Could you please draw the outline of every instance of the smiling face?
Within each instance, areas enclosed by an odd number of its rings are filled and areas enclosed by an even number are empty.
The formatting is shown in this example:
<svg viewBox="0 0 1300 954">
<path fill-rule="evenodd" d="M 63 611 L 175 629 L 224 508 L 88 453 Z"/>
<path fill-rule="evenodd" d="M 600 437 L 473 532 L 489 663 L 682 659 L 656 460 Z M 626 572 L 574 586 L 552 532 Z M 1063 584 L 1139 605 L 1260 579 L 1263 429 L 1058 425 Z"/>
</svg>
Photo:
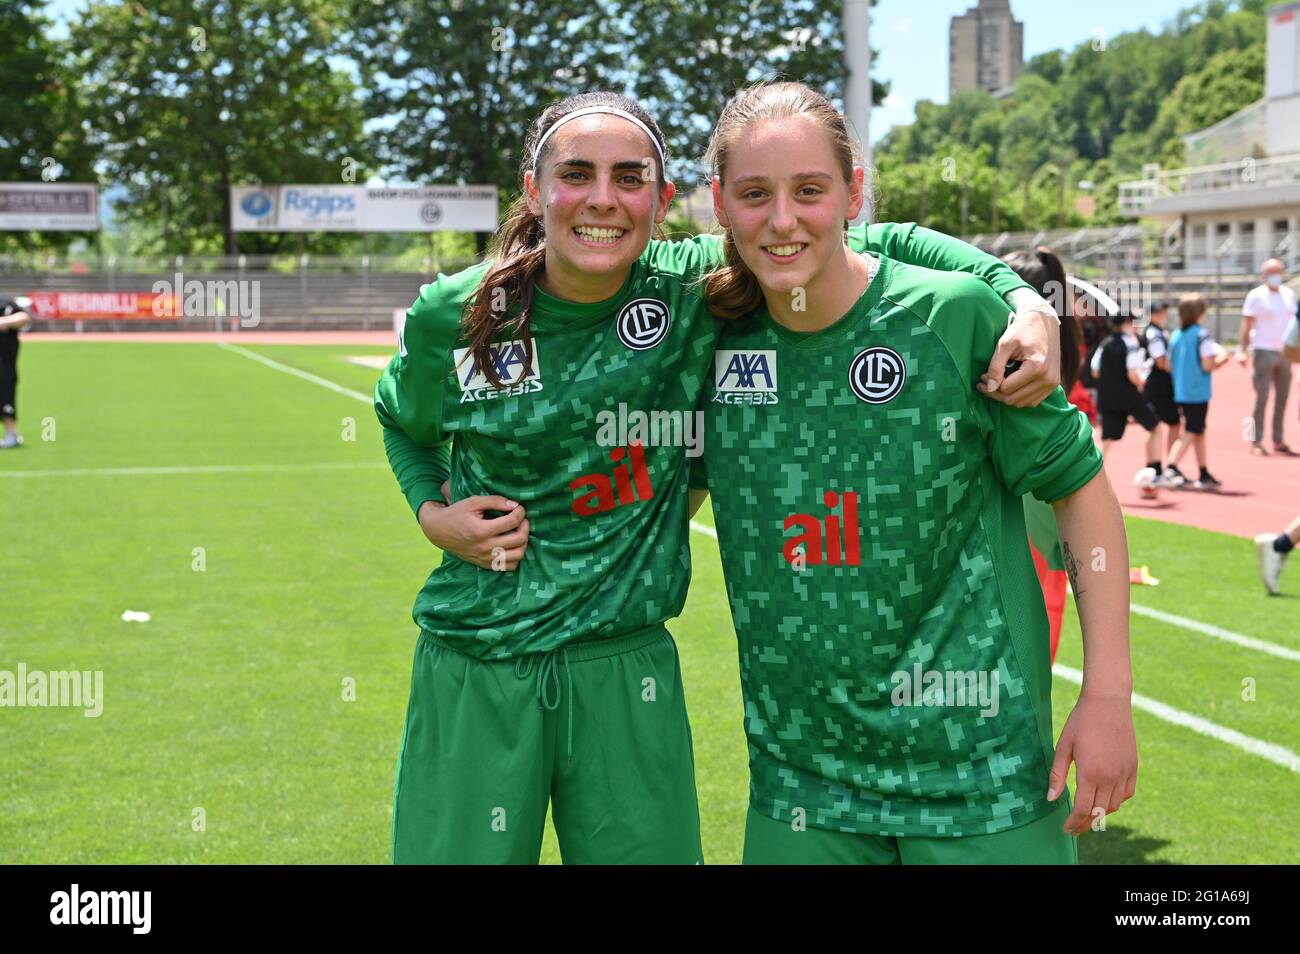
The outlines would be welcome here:
<svg viewBox="0 0 1300 954">
<path fill-rule="evenodd" d="M 609 114 L 592 114 L 562 125 L 547 141 L 537 170 L 525 173 L 525 192 L 530 210 L 543 218 L 546 238 L 546 271 L 551 284 L 560 289 L 621 285 L 631 267 L 648 245 L 654 225 L 663 222 L 675 188 L 670 181 L 659 187 L 659 157 L 644 131 L 625 119 Z"/>
<path fill-rule="evenodd" d="M 725 168 L 713 184 L 715 213 L 723 226 L 730 228 L 740 257 L 754 274 L 765 295 L 784 295 L 799 287 L 808 288 L 822 275 L 827 265 L 843 257 L 844 223 L 858 215 L 862 206 L 863 169 L 855 165 L 850 183 L 845 181 L 844 170 L 835 153 L 829 134 L 811 119 L 796 117 L 759 120 L 740 130 L 727 148 Z"/>
</svg>

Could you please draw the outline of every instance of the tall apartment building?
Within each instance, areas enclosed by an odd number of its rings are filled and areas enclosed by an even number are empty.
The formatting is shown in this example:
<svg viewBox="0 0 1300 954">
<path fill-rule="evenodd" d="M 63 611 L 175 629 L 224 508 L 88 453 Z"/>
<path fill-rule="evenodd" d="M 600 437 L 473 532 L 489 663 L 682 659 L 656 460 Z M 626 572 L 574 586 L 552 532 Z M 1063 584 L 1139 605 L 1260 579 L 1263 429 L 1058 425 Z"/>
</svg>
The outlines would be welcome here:
<svg viewBox="0 0 1300 954">
<path fill-rule="evenodd" d="M 1012 17 L 1009 0 L 979 0 L 978 4 L 962 15 L 952 18 L 950 28 L 950 75 L 949 94 L 968 89 L 980 89 L 994 93 L 1011 87 L 1020 72 L 1023 59 L 1023 24 Z"/>
</svg>

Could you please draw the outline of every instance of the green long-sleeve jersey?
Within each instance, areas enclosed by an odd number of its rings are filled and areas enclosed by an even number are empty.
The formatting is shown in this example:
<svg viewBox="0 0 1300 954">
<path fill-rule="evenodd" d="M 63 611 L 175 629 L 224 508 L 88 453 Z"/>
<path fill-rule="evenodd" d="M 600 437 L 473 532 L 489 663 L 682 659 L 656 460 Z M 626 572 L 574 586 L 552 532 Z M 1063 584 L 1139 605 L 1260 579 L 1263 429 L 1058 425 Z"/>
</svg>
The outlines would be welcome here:
<svg viewBox="0 0 1300 954">
<path fill-rule="evenodd" d="M 574 304 L 536 290 L 531 318 L 532 360 L 526 364 L 523 340 L 499 341 L 491 358 L 507 387 L 495 390 L 469 359 L 459 328 L 465 303 L 477 291 L 486 263 L 428 284 L 407 314 L 400 350 L 377 383 L 375 402 L 389 460 L 413 512 L 428 500 L 441 500 L 439 485 L 449 474 L 453 498 L 495 493 L 525 504 L 530 524 L 529 550 L 515 572 L 486 571 L 446 553 L 418 595 L 412 614 L 419 627 L 481 658 L 502 658 L 555 649 L 568 643 L 622 635 L 679 615 L 690 578 L 687 501 L 689 447 L 697 437 L 699 399 L 713 372 L 713 356 L 720 325 L 708 311 L 699 278 L 722 261 L 721 242 L 712 236 L 672 243 L 651 241 L 615 297 L 598 303 Z M 983 278 L 1001 295 L 1025 285 L 1008 267 L 970 246 L 912 225 L 879 224 L 851 230 L 850 245 L 937 268 L 967 270 Z"/>
<path fill-rule="evenodd" d="M 703 457 L 692 466 L 692 484 L 709 486 L 739 651 L 751 770 L 751 802 L 760 813 L 794 824 L 887 836 L 958 836 L 990 833 L 1028 823 L 1053 809 L 1046 796 L 1052 750 L 1048 627 L 1041 592 L 1030 557 L 1020 494 L 1054 502 L 1084 486 L 1102 466 L 1088 423 L 1059 388 L 1039 407 L 1017 410 L 987 399 L 973 387 L 990 360 L 1006 321 L 1006 306 L 986 285 L 967 275 L 932 271 L 881 258 L 879 270 L 853 308 L 828 328 L 803 335 L 780 326 L 766 310 L 728 326 L 721 337 L 709 386 Z"/>
</svg>

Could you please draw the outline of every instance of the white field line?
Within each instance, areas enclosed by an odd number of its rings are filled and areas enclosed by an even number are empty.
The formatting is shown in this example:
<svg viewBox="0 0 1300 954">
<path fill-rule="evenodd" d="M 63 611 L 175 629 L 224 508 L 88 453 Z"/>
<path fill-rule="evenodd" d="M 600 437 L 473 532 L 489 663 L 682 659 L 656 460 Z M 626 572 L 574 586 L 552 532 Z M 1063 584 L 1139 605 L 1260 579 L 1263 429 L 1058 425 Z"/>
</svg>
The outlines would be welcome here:
<svg viewBox="0 0 1300 954">
<path fill-rule="evenodd" d="M 303 464 L 229 465 L 109 468 L 14 471 L 0 471 L 0 478 L 36 478 L 55 477 L 175 475 L 310 471 L 337 469 L 379 468 L 387 465 L 377 462 Z M 373 404 L 373 398 L 323 378 L 273 360 L 241 347 L 224 342 L 218 342 L 217 346 L 279 371 L 298 377 L 369 405 Z"/>
<path fill-rule="evenodd" d="M 239 346 L 220 341 L 217 347 L 233 352 L 271 368 L 311 382 L 342 395 L 353 398 L 369 405 L 373 405 L 373 397 L 342 386 L 332 381 L 276 361 Z"/>
<path fill-rule="evenodd" d="M 1300 651 L 1263 640 L 1237 633 L 1215 626 L 1141 605 L 1131 604 L 1132 612 L 1181 628 L 1208 636 L 1294 662 L 1300 662 Z"/>
<path fill-rule="evenodd" d="M 1132 697 L 1132 706 L 1168 722 L 1186 728 L 1267 760 L 1300 774 L 1300 756 L 1285 747 L 1263 741 L 1174 708 L 1153 699 L 1134 693 Z M 1081 686 L 1083 676 L 1082 671 L 1056 663 L 1053 667 L 1053 674 Z"/>
<path fill-rule="evenodd" d="M 1300 756 L 1285 747 L 1263 741 L 1174 708 L 1153 699 L 1134 693 L 1132 699 L 1133 706 L 1168 722 L 1186 728 L 1277 764 L 1294 772 L 1300 773 Z M 1178 617 L 1134 605 L 1133 609 L 1145 615 L 1201 632 L 1242 645 L 1278 655 L 1292 653 L 1285 648 Z M 1082 672 L 1062 664 L 1054 664 L 1053 674 L 1079 685 L 1082 685 Z M 716 529 L 692 520 L 689 528 L 717 540 Z M 1281 658 L 1293 658 L 1290 654 Z"/>
<path fill-rule="evenodd" d="M 387 467 L 386 462 L 376 462 L 291 464 L 213 465 L 62 469 L 53 469 L 18 471 L 0 471 L 0 479 L 12 478 L 84 477 L 91 476 L 138 476 L 246 473 L 272 473 L 345 469 L 365 469 Z"/>
</svg>

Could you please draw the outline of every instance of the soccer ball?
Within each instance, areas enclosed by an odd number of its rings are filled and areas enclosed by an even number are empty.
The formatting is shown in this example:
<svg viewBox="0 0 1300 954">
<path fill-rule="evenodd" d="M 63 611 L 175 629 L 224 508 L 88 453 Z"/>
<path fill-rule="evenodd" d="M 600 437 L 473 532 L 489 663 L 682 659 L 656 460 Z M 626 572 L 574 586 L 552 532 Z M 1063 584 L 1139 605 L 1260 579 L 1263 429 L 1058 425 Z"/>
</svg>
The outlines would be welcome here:
<svg viewBox="0 0 1300 954">
<path fill-rule="evenodd" d="M 1158 494 L 1158 490 L 1155 484 L 1157 473 L 1153 467 L 1144 467 L 1134 475 L 1134 484 L 1138 487 L 1142 497 L 1146 499 L 1154 499 Z"/>
</svg>

